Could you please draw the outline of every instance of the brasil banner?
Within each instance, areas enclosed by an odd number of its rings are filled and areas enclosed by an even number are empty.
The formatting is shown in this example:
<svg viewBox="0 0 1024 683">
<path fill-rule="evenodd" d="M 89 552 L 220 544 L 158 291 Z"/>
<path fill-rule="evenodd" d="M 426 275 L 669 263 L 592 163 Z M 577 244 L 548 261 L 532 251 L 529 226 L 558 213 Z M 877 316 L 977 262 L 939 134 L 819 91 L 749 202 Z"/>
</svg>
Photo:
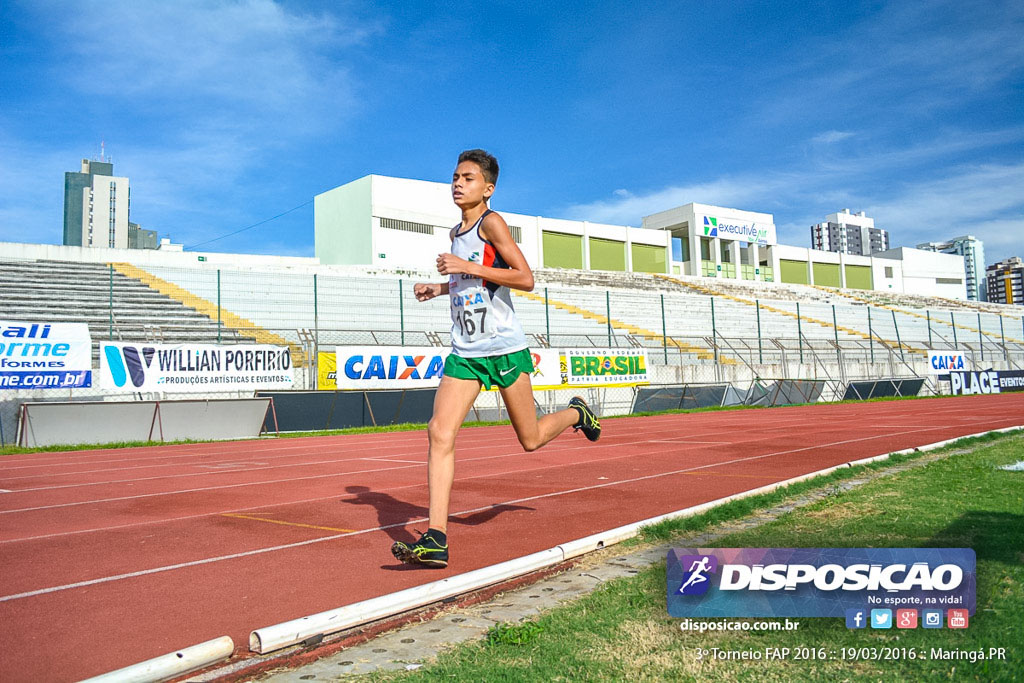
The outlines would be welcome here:
<svg viewBox="0 0 1024 683">
<path fill-rule="evenodd" d="M 561 352 L 560 366 L 562 377 L 562 384 L 572 387 L 596 387 L 634 386 L 649 384 L 648 367 L 648 357 L 645 349 L 569 349 Z"/>
</svg>

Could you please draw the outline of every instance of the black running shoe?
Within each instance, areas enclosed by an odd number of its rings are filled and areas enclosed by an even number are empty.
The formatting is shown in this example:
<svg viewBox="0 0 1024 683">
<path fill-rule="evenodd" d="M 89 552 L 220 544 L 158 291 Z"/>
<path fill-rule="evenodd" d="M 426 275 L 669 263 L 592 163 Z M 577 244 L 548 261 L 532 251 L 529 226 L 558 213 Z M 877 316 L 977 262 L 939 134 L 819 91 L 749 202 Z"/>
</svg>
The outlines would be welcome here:
<svg viewBox="0 0 1024 683">
<path fill-rule="evenodd" d="M 575 431 L 582 430 L 587 439 L 595 443 L 600 438 L 601 430 L 600 422 L 596 414 L 593 412 L 582 398 L 577 396 L 573 398 L 569 401 L 569 407 L 574 408 L 578 411 L 580 418 L 573 426 Z"/>
<path fill-rule="evenodd" d="M 406 564 L 417 564 L 434 568 L 447 568 L 449 554 L 447 544 L 442 546 L 432 537 L 429 531 L 421 535 L 420 539 L 411 545 L 401 541 L 396 542 L 391 546 L 391 551 L 395 558 Z"/>
</svg>

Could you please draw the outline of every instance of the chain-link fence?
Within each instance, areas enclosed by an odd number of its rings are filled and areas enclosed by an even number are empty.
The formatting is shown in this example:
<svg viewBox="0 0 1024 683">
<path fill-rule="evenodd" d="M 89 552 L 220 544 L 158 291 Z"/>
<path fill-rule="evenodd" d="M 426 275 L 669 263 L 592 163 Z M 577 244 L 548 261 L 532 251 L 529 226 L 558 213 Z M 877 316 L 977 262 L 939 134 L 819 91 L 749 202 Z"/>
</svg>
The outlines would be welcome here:
<svg viewBox="0 0 1024 683">
<path fill-rule="evenodd" d="M 533 348 L 645 348 L 651 380 L 654 385 L 731 385 L 745 390 L 765 381 L 814 381 L 823 385 L 815 400 L 841 399 L 850 381 L 925 376 L 923 392 L 936 393 L 940 389 L 927 366 L 926 349 L 957 351 L 968 360 L 968 369 L 1024 369 L 1024 318 L 1013 310 L 917 309 L 892 305 L 869 305 L 834 294 L 815 294 L 807 301 L 761 299 L 768 291 L 761 287 L 749 297 L 697 294 L 669 282 L 650 281 L 648 290 L 542 283 L 531 293 L 516 293 L 514 306 Z M 334 272 L 327 267 L 308 272 L 107 264 L 0 261 L 0 321 L 86 322 L 94 343 L 94 368 L 99 367 L 99 341 L 177 344 L 268 344 L 290 348 L 296 389 L 317 389 L 317 354 L 341 346 L 449 346 L 450 326 L 447 297 L 418 303 L 412 290 L 417 281 L 437 281 L 437 274 L 376 273 L 365 270 Z M 11 443 L 18 406 L 25 401 L 245 397 L 252 391 L 192 393 L 116 392 L 96 387 L 76 389 L 0 390 L 0 438 Z M 607 415 L 631 411 L 639 389 L 609 388 L 587 397 Z M 498 395 L 484 392 L 474 408 L 476 419 L 493 419 L 504 414 Z M 539 408 L 560 408 L 574 391 L 536 392 Z"/>
</svg>

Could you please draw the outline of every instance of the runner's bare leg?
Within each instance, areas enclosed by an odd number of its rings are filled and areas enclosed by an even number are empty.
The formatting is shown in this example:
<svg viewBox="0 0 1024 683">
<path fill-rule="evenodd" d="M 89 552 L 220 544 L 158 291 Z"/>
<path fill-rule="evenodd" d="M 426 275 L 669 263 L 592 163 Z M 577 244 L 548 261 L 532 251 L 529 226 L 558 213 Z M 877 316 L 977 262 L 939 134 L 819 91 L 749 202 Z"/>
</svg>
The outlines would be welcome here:
<svg viewBox="0 0 1024 683">
<path fill-rule="evenodd" d="M 521 444 L 526 451 L 534 451 L 548 443 L 567 428 L 575 424 L 579 419 L 579 412 L 572 408 L 565 409 L 537 418 L 530 377 L 529 373 L 521 373 L 517 381 L 510 386 L 500 390 L 513 426 Z"/>
<path fill-rule="evenodd" d="M 429 527 L 446 533 L 450 498 L 454 477 L 456 435 L 481 389 L 481 382 L 444 376 L 435 395 L 433 415 L 428 426 L 429 452 L 428 457 Z"/>
</svg>

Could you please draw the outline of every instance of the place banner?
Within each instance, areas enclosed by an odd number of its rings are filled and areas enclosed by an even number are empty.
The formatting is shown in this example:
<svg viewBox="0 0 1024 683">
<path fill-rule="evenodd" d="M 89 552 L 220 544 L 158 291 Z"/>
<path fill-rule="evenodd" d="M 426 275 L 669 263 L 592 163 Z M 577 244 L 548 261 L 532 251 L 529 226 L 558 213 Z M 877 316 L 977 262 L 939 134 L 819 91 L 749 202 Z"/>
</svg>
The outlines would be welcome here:
<svg viewBox="0 0 1024 683">
<path fill-rule="evenodd" d="M 1024 371 L 990 370 L 974 372 L 950 372 L 949 376 L 952 395 L 992 394 L 1024 391 Z"/>
</svg>

